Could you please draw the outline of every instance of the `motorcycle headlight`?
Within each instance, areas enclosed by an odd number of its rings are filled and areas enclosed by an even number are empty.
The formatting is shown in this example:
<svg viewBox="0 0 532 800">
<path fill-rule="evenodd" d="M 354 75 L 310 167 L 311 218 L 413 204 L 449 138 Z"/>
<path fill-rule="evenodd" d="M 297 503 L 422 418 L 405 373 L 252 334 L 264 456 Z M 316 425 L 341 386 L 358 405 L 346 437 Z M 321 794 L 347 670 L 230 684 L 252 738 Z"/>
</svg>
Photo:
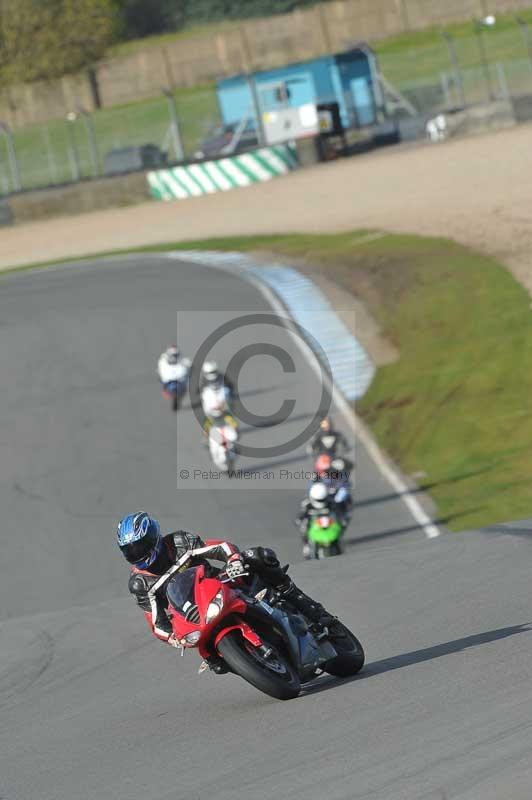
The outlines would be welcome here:
<svg viewBox="0 0 532 800">
<path fill-rule="evenodd" d="M 223 592 L 221 589 L 210 603 L 207 610 L 206 616 L 206 620 L 207 624 L 213 621 L 219 614 L 223 606 Z"/>
<path fill-rule="evenodd" d="M 192 645 L 193 645 L 197 644 L 201 636 L 201 631 L 194 631 L 190 633 L 189 633 L 184 636 L 184 640 L 187 644 Z"/>
</svg>

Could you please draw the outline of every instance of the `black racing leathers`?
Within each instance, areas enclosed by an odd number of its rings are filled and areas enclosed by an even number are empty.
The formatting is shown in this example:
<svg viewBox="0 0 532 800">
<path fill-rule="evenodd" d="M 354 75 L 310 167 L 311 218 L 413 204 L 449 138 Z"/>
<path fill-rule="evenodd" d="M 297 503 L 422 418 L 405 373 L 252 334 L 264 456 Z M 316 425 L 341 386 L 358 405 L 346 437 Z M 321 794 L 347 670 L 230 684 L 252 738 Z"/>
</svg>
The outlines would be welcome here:
<svg viewBox="0 0 532 800">
<path fill-rule="evenodd" d="M 338 431 L 333 431 L 325 432 L 320 430 L 313 438 L 310 443 L 308 448 L 311 454 L 315 456 L 322 454 L 326 454 L 332 457 L 341 453 L 345 453 L 349 448 L 348 442 L 342 433 Z"/>
</svg>

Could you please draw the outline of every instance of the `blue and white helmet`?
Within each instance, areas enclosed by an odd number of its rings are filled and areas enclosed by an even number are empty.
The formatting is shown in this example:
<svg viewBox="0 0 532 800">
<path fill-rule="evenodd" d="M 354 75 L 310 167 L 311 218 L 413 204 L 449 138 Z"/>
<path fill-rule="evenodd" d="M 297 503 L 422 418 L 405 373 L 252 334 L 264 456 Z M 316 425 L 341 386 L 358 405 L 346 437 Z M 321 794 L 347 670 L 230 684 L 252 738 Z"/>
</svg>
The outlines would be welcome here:
<svg viewBox="0 0 532 800">
<path fill-rule="evenodd" d="M 153 564 L 161 552 L 163 545 L 163 541 L 159 523 L 145 512 L 138 512 L 122 519 L 118 526 L 117 533 L 117 543 L 128 562 L 140 569 L 146 569 Z"/>
</svg>

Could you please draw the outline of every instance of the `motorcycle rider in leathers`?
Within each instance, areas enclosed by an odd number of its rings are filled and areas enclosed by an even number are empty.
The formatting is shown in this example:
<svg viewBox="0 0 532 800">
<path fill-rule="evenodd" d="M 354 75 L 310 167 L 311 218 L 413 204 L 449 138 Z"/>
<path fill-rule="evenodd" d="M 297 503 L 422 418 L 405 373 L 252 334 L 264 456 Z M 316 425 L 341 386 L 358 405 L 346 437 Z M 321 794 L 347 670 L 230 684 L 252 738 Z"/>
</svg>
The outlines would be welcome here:
<svg viewBox="0 0 532 800">
<path fill-rule="evenodd" d="M 345 437 L 342 433 L 335 429 L 332 421 L 330 417 L 325 417 L 320 423 L 320 428 L 308 445 L 307 450 L 309 455 L 319 456 L 321 454 L 327 454 L 332 458 L 340 453 L 344 453 L 350 449 L 349 445 Z"/>
<path fill-rule="evenodd" d="M 175 370 L 176 366 L 181 364 L 188 371 L 191 365 L 191 361 L 182 356 L 178 346 L 170 346 L 160 356 L 157 367 L 159 378 L 164 389 L 170 382 L 175 381 Z"/>
<path fill-rule="evenodd" d="M 349 522 L 349 509 L 345 505 L 343 495 L 338 501 L 336 494 L 331 494 L 326 481 L 321 480 L 312 484 L 308 496 L 303 500 L 300 507 L 300 512 L 295 522 L 302 536 L 303 546 L 303 553 L 306 559 L 310 557 L 310 548 L 308 538 L 308 532 L 311 521 L 320 517 L 333 515 L 345 530 Z"/>
<path fill-rule="evenodd" d="M 216 362 L 207 362 L 203 364 L 199 383 L 200 403 L 203 409 L 203 404 L 201 398 L 203 392 L 206 388 L 219 389 L 223 388 L 226 392 L 228 407 L 237 397 L 237 392 L 234 384 L 225 373 L 221 372 Z M 203 410 L 202 429 L 207 438 L 213 423 L 213 422 L 205 411 Z M 236 428 L 237 423 L 229 408 L 227 413 L 224 417 L 224 423 L 228 425 Z"/>
<path fill-rule="evenodd" d="M 127 561 L 132 565 L 129 581 L 129 590 L 135 597 L 138 605 L 143 611 L 152 633 L 159 639 L 175 647 L 179 647 L 166 611 L 168 604 L 166 596 L 167 582 L 163 582 L 153 595 L 149 591 L 186 552 L 210 547 L 210 552 L 191 557 L 184 565 L 183 569 L 213 560 L 225 564 L 225 570 L 230 577 L 235 579 L 243 575 L 256 574 L 267 584 L 278 590 L 284 599 L 296 608 L 313 624 L 322 628 L 332 624 L 335 618 L 296 586 L 282 567 L 274 551 L 269 548 L 256 547 L 240 552 L 236 545 L 224 540 L 202 539 L 199 535 L 180 530 L 163 536 L 158 522 L 143 511 L 122 518 L 117 530 L 118 545 Z M 214 672 L 221 673 L 228 671 L 221 659 L 214 657 L 207 662 Z"/>
</svg>

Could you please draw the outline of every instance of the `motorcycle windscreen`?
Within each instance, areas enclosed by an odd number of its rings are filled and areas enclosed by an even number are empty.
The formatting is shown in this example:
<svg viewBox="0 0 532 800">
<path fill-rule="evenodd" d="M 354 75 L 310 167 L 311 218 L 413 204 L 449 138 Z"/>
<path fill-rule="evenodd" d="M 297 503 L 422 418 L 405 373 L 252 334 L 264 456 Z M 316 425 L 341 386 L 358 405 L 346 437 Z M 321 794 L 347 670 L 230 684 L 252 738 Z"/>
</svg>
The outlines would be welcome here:
<svg viewBox="0 0 532 800">
<path fill-rule="evenodd" d="M 190 608 L 195 603 L 194 590 L 196 575 L 198 567 L 190 568 L 176 575 L 169 584 L 167 588 L 167 597 L 172 607 L 184 617 Z"/>
<path fill-rule="evenodd" d="M 339 540 L 341 533 L 341 525 L 336 521 L 332 520 L 328 528 L 322 528 L 317 520 L 311 523 L 308 533 L 308 536 L 310 541 L 316 544 L 324 546 L 329 546 Z"/>
</svg>

